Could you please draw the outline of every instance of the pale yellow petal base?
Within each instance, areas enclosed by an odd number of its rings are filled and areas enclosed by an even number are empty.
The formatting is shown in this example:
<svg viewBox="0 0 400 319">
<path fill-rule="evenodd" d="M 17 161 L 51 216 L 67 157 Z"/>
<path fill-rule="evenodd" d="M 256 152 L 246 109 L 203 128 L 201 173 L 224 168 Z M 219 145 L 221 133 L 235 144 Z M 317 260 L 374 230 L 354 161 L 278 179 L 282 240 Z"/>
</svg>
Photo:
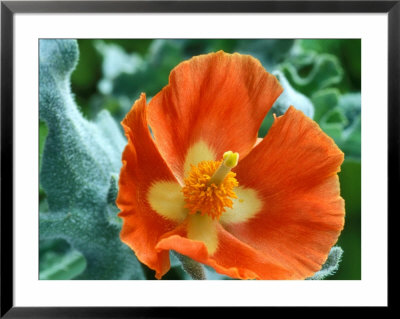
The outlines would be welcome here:
<svg viewBox="0 0 400 319">
<path fill-rule="evenodd" d="M 207 215 L 201 215 L 198 213 L 193 215 L 189 215 L 188 231 L 187 235 L 189 239 L 203 242 L 207 248 L 208 252 L 210 255 L 214 254 L 218 247 L 217 224 L 217 222 Z"/>
<path fill-rule="evenodd" d="M 186 218 L 188 211 L 186 208 L 184 208 L 185 203 L 183 194 L 181 190 L 181 185 L 177 184 L 179 183 L 162 181 L 153 184 L 149 190 L 147 198 L 149 203 L 153 210 L 166 219 L 180 223 Z"/>
<path fill-rule="evenodd" d="M 228 224 L 241 223 L 246 222 L 258 214 L 262 207 L 262 201 L 258 196 L 256 191 L 252 189 L 240 187 L 235 188 L 235 193 L 238 198 L 233 199 L 233 208 L 227 208 L 220 218 L 220 222 L 223 224 Z"/>
</svg>

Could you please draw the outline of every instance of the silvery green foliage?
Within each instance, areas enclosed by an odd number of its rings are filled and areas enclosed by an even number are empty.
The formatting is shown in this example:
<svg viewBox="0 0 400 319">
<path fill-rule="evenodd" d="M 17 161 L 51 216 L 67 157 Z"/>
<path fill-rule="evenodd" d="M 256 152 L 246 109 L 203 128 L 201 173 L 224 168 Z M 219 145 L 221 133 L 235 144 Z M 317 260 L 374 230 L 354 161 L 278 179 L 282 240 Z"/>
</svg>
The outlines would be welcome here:
<svg viewBox="0 0 400 319">
<path fill-rule="evenodd" d="M 269 72 L 273 70 L 289 56 L 291 50 L 295 40 L 291 39 L 261 39 L 255 40 L 255 39 L 250 42 L 246 39 L 247 40 L 238 40 L 238 45 L 237 52 L 244 54 L 248 54 L 258 59 L 266 69 Z"/>
<path fill-rule="evenodd" d="M 67 240 L 72 247 L 83 254 L 87 262 L 87 267 L 78 279 L 143 279 L 143 271 L 132 250 L 119 240 L 120 225 L 110 215 L 110 210 L 114 214 L 118 211 L 114 206 L 116 181 L 121 165 L 121 154 L 125 141 L 116 123 L 107 111 L 102 111 L 93 123 L 83 118 L 76 105 L 70 90 L 70 76 L 77 63 L 78 57 L 78 49 L 77 42 L 73 40 L 40 40 L 40 119 L 46 122 L 49 130 L 44 148 L 40 178 L 40 182 L 47 196 L 49 211 L 40 213 L 40 239 L 61 238 Z"/>
<path fill-rule="evenodd" d="M 332 275 L 338 270 L 340 261 L 341 261 L 342 256 L 343 252 L 342 248 L 336 246 L 331 249 L 331 250 L 327 259 L 325 263 L 322 267 L 320 271 L 316 272 L 312 277 L 306 279 L 309 280 L 321 280 L 327 277 L 328 276 Z"/>
<path fill-rule="evenodd" d="M 282 72 L 278 71 L 274 71 L 273 74 L 277 79 L 280 83 L 284 90 L 274 104 L 272 110 L 274 112 L 279 116 L 284 114 L 288 108 L 292 105 L 297 109 L 302 111 L 304 114 L 312 119 L 314 115 L 314 107 L 310 99 L 303 94 L 293 88 Z"/>
<path fill-rule="evenodd" d="M 349 93 L 341 95 L 338 89 L 331 88 L 329 89 L 325 89 L 313 94 L 312 98 L 315 108 L 315 119 L 326 133 L 333 138 L 341 150 L 349 157 L 360 159 L 361 155 L 361 93 Z"/>
<path fill-rule="evenodd" d="M 280 68 L 283 72 L 288 80 L 293 84 L 294 89 L 298 90 L 309 96 L 319 90 L 337 85 L 342 81 L 344 72 L 336 56 L 328 54 L 318 54 L 315 52 L 300 52 L 297 56 L 293 56 L 290 62 L 283 63 Z M 310 68 L 310 70 L 305 76 L 300 71 L 305 68 Z"/>
<path fill-rule="evenodd" d="M 179 260 L 183 268 L 188 275 L 194 280 L 203 280 L 207 279 L 205 273 L 203 265 L 188 257 L 184 255 L 174 252 L 175 257 Z"/>
<path fill-rule="evenodd" d="M 140 93 L 145 92 L 148 100 L 157 93 L 167 84 L 170 71 L 183 60 L 182 43 L 171 40 L 159 39 L 153 41 L 144 59 L 134 53 L 128 53 L 120 48 L 116 50 L 114 45 L 98 41 L 96 48 L 103 58 L 103 66 L 102 70 L 103 76 L 99 83 L 99 91 L 107 98 L 112 97 L 118 101 L 121 109 L 116 115 L 118 117 L 122 114 L 126 114 L 132 105 L 132 102 L 136 100 Z M 130 67 L 125 66 L 130 63 Z"/>
<path fill-rule="evenodd" d="M 103 57 L 102 71 L 103 75 L 103 79 L 98 84 L 100 92 L 104 94 L 110 94 L 113 90 L 113 83 L 114 79 L 122 73 L 132 74 L 138 71 L 143 68 L 144 61 L 139 55 L 135 53 L 129 54 L 124 51 L 120 46 L 113 44 L 107 44 L 101 40 L 96 40 L 96 48 Z"/>
<path fill-rule="evenodd" d="M 49 262 L 46 268 L 39 273 L 39 279 L 44 280 L 67 280 L 75 278 L 78 275 L 83 272 L 86 267 L 86 261 L 82 254 L 75 250 L 71 250 L 66 253 L 60 256 L 53 254 L 51 262 Z"/>
<path fill-rule="evenodd" d="M 174 273 L 176 277 L 175 279 L 184 279 L 188 280 L 193 279 L 222 280 L 231 280 L 232 278 L 225 275 L 220 274 L 215 271 L 212 267 L 198 263 L 188 257 L 179 254 L 174 251 L 171 251 L 170 254 L 171 270 L 169 271 Z"/>
</svg>

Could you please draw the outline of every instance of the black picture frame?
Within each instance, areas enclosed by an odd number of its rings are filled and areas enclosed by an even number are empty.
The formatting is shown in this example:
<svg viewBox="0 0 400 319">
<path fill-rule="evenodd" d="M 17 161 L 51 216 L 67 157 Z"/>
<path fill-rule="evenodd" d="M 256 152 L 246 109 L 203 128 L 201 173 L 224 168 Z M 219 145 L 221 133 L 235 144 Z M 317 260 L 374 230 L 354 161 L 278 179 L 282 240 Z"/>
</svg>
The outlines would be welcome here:
<svg viewBox="0 0 400 319">
<path fill-rule="evenodd" d="M 129 318 L 138 317 L 171 318 L 205 314 L 219 316 L 227 314 L 227 308 L 199 308 L 194 311 L 187 307 L 124 307 L 120 308 L 102 307 L 58 307 L 54 308 L 40 307 L 15 307 L 13 300 L 13 161 L 13 30 L 14 13 L 118 13 L 122 12 L 155 13 L 243 12 L 250 13 L 262 12 L 269 13 L 388 13 L 388 19 L 388 171 L 388 218 L 399 212 L 398 195 L 400 180 L 399 164 L 400 142 L 400 65 L 400 0 L 395 1 L 78 1 L 1 1 L 1 282 L 1 318 Z M 245 314 L 250 315 L 247 308 L 234 309 L 236 315 Z M 291 307 L 298 315 L 308 309 Z M 389 234 L 394 234 L 390 229 L 395 224 L 388 222 Z M 388 303 L 389 309 L 391 302 L 389 297 Z M 260 310 L 256 307 L 251 310 Z"/>
</svg>

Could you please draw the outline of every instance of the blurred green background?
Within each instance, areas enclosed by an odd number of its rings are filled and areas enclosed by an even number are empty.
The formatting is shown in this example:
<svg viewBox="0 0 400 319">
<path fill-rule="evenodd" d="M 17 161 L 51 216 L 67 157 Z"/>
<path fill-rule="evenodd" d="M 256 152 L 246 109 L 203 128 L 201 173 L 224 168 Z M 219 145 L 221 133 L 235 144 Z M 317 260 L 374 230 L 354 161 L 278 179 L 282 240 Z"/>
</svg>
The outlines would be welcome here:
<svg viewBox="0 0 400 319">
<path fill-rule="evenodd" d="M 265 68 L 277 76 L 285 90 L 274 106 L 274 112 L 278 114 L 283 113 L 290 103 L 317 121 L 323 130 L 332 137 L 345 154 L 345 159 L 340 173 L 341 193 L 345 200 L 346 210 L 345 226 L 337 244 L 344 249 L 343 258 L 338 271 L 327 279 L 345 280 L 352 279 L 361 279 L 361 90 L 361 40 L 357 39 L 263 39 L 214 39 L 160 40 L 86 39 L 78 41 L 80 53 L 79 63 L 71 78 L 72 92 L 85 117 L 92 120 L 101 109 L 107 109 L 119 123 L 142 91 L 147 93 L 148 100 L 168 83 L 168 76 L 173 67 L 192 56 L 220 50 L 249 54 L 259 59 Z M 40 240 L 39 279 L 75 279 L 86 267 L 86 260 L 78 251 L 72 250 L 64 240 Z M 272 111 L 264 121 L 259 132 L 260 137 L 265 136 L 272 122 Z M 39 136 L 41 157 L 47 133 L 46 125 L 41 122 Z M 179 279 L 183 277 L 179 267 L 175 267 L 162 279 Z M 40 188 L 40 211 L 46 211 L 46 194 Z"/>
</svg>

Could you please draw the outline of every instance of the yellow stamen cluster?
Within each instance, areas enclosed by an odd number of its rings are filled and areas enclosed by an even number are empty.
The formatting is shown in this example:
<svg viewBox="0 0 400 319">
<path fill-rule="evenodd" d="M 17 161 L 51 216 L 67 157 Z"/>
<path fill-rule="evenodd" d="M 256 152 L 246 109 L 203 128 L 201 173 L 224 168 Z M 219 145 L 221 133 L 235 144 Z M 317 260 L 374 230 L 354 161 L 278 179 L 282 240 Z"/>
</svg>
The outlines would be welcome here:
<svg viewBox="0 0 400 319">
<path fill-rule="evenodd" d="M 206 214 L 214 219 L 218 219 L 225 210 L 226 207 L 232 208 L 233 203 L 231 199 L 237 197 L 233 189 L 238 186 L 238 182 L 235 177 L 237 175 L 229 170 L 238 164 L 236 159 L 236 163 L 232 164 L 232 157 L 229 153 L 229 156 L 224 156 L 224 159 L 220 161 L 202 161 L 197 166 L 191 165 L 191 169 L 187 177 L 184 181 L 185 185 L 182 189 L 186 203 L 185 207 L 189 209 L 189 214 L 194 214 L 198 212 L 202 215 Z M 237 152 L 233 155 L 237 157 Z"/>
</svg>

